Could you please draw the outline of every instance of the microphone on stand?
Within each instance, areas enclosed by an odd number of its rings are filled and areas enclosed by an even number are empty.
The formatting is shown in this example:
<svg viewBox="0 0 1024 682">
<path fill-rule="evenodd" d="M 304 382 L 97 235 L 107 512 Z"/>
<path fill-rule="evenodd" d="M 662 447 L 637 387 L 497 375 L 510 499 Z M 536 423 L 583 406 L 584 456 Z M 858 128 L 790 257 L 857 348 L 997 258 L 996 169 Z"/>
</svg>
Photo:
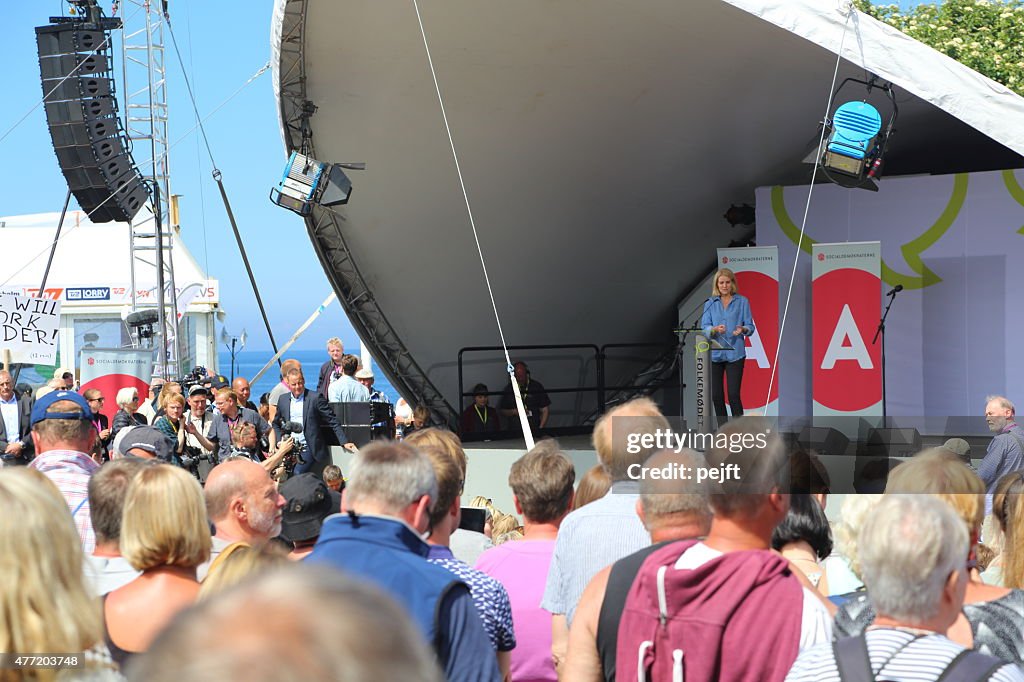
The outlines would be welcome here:
<svg viewBox="0 0 1024 682">
<path fill-rule="evenodd" d="M 712 297 L 710 296 L 701 302 L 687 314 L 682 317 L 684 323 L 673 329 L 673 333 L 677 334 L 696 331 L 702 331 L 695 322 L 692 326 L 686 326 L 685 321 L 693 315 L 694 313 L 703 308 Z"/>
<path fill-rule="evenodd" d="M 893 296 L 897 293 L 901 292 L 904 288 L 903 284 L 898 284 L 885 295 L 889 296 Z"/>
</svg>

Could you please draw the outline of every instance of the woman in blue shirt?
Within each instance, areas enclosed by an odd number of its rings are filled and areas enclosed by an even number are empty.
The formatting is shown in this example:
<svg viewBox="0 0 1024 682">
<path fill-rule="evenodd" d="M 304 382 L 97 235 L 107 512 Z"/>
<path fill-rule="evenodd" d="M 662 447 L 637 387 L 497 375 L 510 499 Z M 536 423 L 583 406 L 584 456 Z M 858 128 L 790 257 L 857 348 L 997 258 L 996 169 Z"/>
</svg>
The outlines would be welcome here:
<svg viewBox="0 0 1024 682">
<path fill-rule="evenodd" d="M 743 337 L 752 335 L 755 329 L 748 299 L 739 295 L 735 275 L 730 269 L 722 268 L 717 271 L 713 280 L 712 295 L 704 305 L 701 323 L 704 333 L 712 343 L 716 342 L 727 349 L 711 351 L 712 376 L 711 380 L 713 405 L 720 423 L 727 417 L 723 392 L 723 379 L 727 380 L 730 408 L 733 417 L 743 416 L 743 408 L 740 394 L 745 358 L 745 342 Z"/>
</svg>

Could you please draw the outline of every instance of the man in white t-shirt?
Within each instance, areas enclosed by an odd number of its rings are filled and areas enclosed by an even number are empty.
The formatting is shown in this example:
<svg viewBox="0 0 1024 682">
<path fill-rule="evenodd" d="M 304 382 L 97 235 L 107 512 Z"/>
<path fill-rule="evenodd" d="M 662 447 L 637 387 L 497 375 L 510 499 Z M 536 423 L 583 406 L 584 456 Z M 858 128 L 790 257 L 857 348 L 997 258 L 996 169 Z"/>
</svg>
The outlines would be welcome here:
<svg viewBox="0 0 1024 682">
<path fill-rule="evenodd" d="M 859 536 L 859 556 L 863 577 L 878 615 L 873 624 L 862 636 L 841 639 L 802 651 L 785 680 L 795 682 L 838 682 L 842 680 L 899 680 L 903 682 L 934 682 L 939 679 L 960 680 L 992 680 L 1000 682 L 1024 682 L 1024 674 L 1016 666 L 954 643 L 944 635 L 960 615 L 968 578 L 964 557 L 969 551 L 969 538 L 965 524 L 946 502 L 927 495 L 887 494 L 868 518 Z"/>
</svg>

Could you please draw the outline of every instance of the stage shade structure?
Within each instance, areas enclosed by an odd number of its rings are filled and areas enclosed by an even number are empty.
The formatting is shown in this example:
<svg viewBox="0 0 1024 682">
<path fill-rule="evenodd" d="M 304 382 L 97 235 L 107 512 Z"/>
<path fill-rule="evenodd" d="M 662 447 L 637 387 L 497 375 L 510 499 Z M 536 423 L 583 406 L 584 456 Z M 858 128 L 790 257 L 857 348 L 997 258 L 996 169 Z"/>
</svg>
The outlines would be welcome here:
<svg viewBox="0 0 1024 682">
<path fill-rule="evenodd" d="M 895 457 L 911 457 L 922 450 L 922 437 L 916 428 L 874 428 L 869 431 L 866 443 L 865 454 L 874 456 Z"/>
<path fill-rule="evenodd" d="M 80 207 L 87 212 L 93 222 L 129 222 L 145 204 L 149 196 L 147 188 L 133 160 L 130 145 L 120 121 L 112 70 L 110 28 L 120 28 L 120 19 L 101 19 L 99 24 L 79 21 L 65 21 L 35 28 L 46 119 L 59 166 Z"/>
<path fill-rule="evenodd" d="M 828 427 L 807 426 L 803 428 L 796 442 L 803 448 L 815 451 L 818 455 L 835 456 L 845 455 L 849 442 L 848 437 L 836 429 Z"/>
</svg>

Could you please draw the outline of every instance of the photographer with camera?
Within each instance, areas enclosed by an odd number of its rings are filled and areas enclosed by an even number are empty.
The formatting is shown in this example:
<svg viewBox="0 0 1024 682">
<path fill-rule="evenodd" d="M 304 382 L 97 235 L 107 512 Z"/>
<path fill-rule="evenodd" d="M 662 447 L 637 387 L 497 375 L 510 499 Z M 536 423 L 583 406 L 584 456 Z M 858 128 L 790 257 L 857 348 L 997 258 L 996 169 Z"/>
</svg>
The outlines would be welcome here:
<svg viewBox="0 0 1024 682">
<path fill-rule="evenodd" d="M 259 439 L 265 435 L 268 440 L 268 452 L 273 453 L 277 452 L 277 437 L 269 423 L 252 410 L 239 406 L 237 394 L 230 388 L 222 388 L 215 392 L 215 405 L 220 413 L 213 418 L 209 433 L 210 440 L 217 443 L 217 458 L 222 461 L 235 454 L 244 454 L 259 462 L 263 460 L 264 454 L 259 446 Z"/>
<path fill-rule="evenodd" d="M 218 460 L 215 453 L 217 446 L 209 437 L 214 419 L 208 408 L 208 394 L 202 385 L 193 385 L 189 390 L 189 411 L 183 416 L 184 445 L 181 456 L 182 465 L 202 482 L 205 478 L 205 472 L 200 472 L 199 464 L 203 461 L 209 462 L 210 466 L 215 466 Z"/>
<path fill-rule="evenodd" d="M 329 429 L 335 434 L 339 443 L 348 445 L 349 441 L 327 401 L 320 395 L 305 388 L 305 380 L 301 369 L 291 369 L 285 377 L 290 393 L 279 397 L 274 424 L 275 428 L 283 439 L 286 432 L 291 432 L 296 444 L 303 452 L 294 469 L 295 473 L 313 472 L 320 478 L 324 468 L 331 463 L 330 451 L 324 430 Z"/>
</svg>

